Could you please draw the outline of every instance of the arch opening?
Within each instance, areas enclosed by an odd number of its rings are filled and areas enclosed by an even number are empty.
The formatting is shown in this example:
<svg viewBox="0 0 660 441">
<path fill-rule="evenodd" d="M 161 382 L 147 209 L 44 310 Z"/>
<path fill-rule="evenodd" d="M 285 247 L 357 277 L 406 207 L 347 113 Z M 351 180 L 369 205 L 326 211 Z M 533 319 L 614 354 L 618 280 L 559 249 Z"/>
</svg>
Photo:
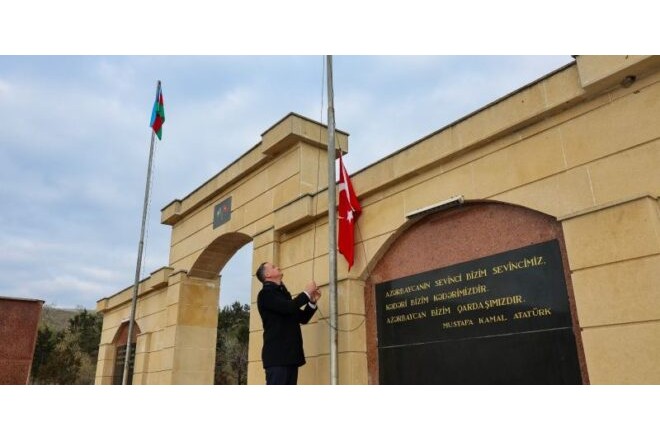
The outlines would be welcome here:
<svg viewBox="0 0 660 441">
<path fill-rule="evenodd" d="M 114 351 L 113 385 L 121 385 L 123 382 L 123 376 L 125 364 L 127 348 L 129 339 L 128 336 L 129 322 L 124 322 L 118 329 L 113 341 Z M 131 348 L 131 357 L 128 365 L 129 373 L 128 371 L 127 384 L 133 384 L 133 377 L 137 344 L 137 335 L 141 333 L 139 325 L 134 322 L 133 332 L 130 340 Z"/>
<path fill-rule="evenodd" d="M 220 284 L 220 306 L 218 314 L 218 324 L 216 342 L 216 352 L 214 378 L 214 385 L 247 385 L 247 375 L 250 309 L 251 305 L 251 290 L 252 246 L 246 244 L 234 254 L 222 269 Z"/>
<path fill-rule="evenodd" d="M 247 384 L 247 370 L 249 335 L 249 325 L 251 297 L 252 238 L 246 234 L 232 232 L 218 237 L 200 254 L 189 272 L 190 276 L 214 281 L 218 302 L 217 323 L 213 372 L 213 384 Z"/>
</svg>

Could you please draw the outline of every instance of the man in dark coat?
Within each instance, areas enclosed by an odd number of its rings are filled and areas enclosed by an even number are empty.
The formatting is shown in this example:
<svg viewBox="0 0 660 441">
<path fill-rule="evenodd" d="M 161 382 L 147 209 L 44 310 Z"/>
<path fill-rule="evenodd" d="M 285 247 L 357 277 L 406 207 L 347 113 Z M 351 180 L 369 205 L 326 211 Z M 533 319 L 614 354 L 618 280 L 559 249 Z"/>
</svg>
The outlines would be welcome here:
<svg viewBox="0 0 660 441">
<path fill-rule="evenodd" d="M 316 303 L 321 295 L 314 281 L 307 283 L 304 291 L 293 298 L 282 282 L 283 273 L 278 267 L 269 262 L 265 262 L 260 265 L 256 273 L 257 278 L 264 284 L 258 295 L 257 302 L 258 310 L 262 320 L 264 332 L 263 337 L 262 359 L 268 385 L 297 385 L 298 368 L 305 364 L 302 335 L 300 324 L 307 324 L 316 311 Z"/>
</svg>

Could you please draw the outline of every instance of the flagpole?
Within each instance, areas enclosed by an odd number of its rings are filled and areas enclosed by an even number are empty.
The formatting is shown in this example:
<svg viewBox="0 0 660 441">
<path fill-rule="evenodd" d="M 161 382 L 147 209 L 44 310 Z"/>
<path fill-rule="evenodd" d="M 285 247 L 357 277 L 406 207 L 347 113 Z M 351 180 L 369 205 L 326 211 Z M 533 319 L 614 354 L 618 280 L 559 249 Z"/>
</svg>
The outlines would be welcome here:
<svg viewBox="0 0 660 441">
<path fill-rule="evenodd" d="M 327 76 L 328 90 L 328 182 L 329 250 L 329 308 L 330 328 L 329 332 L 330 338 L 330 379 L 332 385 L 338 385 L 338 373 L 337 350 L 338 346 L 337 317 L 337 271 L 336 252 L 337 248 L 336 239 L 336 231 L 337 231 L 335 166 L 336 161 L 335 144 L 334 94 L 333 87 L 332 64 L 332 56 L 328 54 L 327 59 L 328 72 Z"/>
<path fill-rule="evenodd" d="M 129 365 L 131 354 L 131 345 L 136 309 L 137 299 L 143 254 L 145 230 L 149 196 L 155 140 L 156 132 L 152 129 L 146 182 L 140 236 L 133 290 L 131 306 L 126 350 L 123 373 L 122 385 L 127 385 L 128 379 Z M 157 83 L 156 96 L 158 100 L 161 85 L 160 79 Z"/>
</svg>

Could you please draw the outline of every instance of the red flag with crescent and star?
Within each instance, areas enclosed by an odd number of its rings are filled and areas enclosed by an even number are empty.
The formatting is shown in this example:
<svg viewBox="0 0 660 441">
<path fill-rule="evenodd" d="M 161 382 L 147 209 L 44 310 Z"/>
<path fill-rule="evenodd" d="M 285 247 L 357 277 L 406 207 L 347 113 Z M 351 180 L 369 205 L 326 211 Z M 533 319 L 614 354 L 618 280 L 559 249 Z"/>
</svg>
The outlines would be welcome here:
<svg viewBox="0 0 660 441">
<path fill-rule="evenodd" d="M 338 211 L 338 250 L 345 258 L 348 263 L 349 272 L 354 262 L 354 225 L 362 210 L 355 193 L 349 176 L 344 166 L 341 154 L 339 160 L 340 165 L 339 170 L 340 174 L 338 188 L 339 192 Z"/>
</svg>

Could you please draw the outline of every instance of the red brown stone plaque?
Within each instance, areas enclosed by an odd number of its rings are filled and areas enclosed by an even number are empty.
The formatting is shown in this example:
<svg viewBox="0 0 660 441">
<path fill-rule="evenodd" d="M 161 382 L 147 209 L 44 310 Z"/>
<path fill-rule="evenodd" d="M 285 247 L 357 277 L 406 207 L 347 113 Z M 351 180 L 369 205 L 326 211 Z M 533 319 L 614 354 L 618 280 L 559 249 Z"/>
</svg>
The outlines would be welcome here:
<svg viewBox="0 0 660 441">
<path fill-rule="evenodd" d="M 394 241 L 376 266 L 366 284 L 367 340 L 370 383 L 391 384 L 577 384 L 589 381 L 584 364 L 560 224 L 553 218 L 525 208 L 500 203 L 472 203 L 444 212 L 431 214 L 412 225 Z"/>
</svg>

